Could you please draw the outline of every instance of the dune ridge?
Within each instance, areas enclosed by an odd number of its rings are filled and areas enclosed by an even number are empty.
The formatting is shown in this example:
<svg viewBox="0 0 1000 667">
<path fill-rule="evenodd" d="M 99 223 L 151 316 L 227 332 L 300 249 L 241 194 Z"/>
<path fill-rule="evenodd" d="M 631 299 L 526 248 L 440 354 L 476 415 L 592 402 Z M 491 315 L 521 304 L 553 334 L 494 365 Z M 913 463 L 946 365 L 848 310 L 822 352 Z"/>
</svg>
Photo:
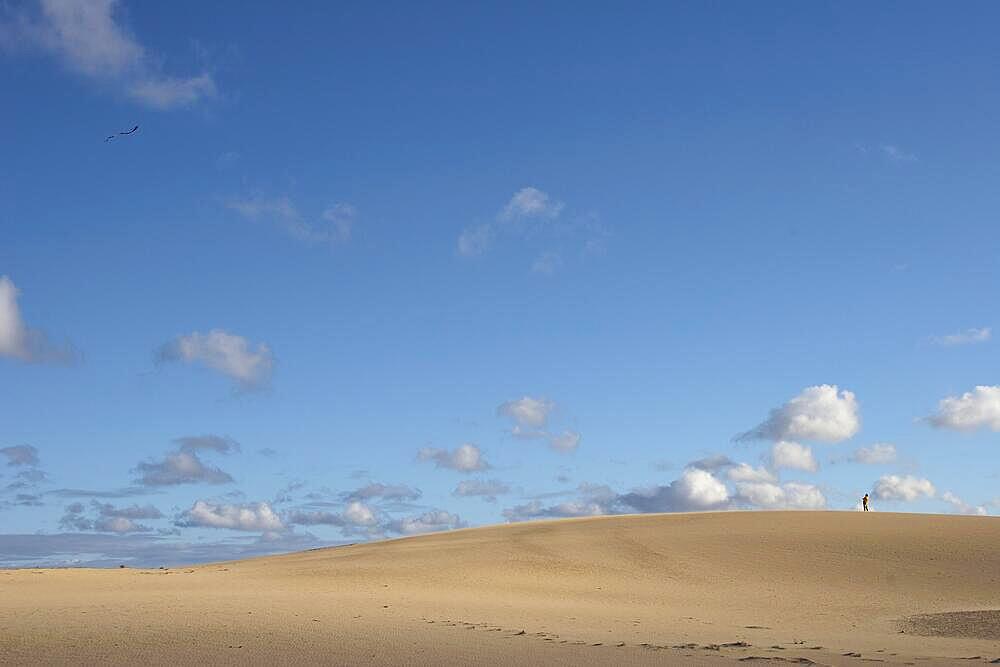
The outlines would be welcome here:
<svg viewBox="0 0 1000 667">
<path fill-rule="evenodd" d="M 745 661 L 852 664 L 873 660 L 894 664 L 976 664 L 1000 659 L 1000 518 L 845 512 L 727 512 L 687 514 L 611 516 L 492 526 L 239 561 L 165 570 L 0 570 L 0 662 L 7 664 L 179 663 L 480 664 L 710 664 Z"/>
</svg>

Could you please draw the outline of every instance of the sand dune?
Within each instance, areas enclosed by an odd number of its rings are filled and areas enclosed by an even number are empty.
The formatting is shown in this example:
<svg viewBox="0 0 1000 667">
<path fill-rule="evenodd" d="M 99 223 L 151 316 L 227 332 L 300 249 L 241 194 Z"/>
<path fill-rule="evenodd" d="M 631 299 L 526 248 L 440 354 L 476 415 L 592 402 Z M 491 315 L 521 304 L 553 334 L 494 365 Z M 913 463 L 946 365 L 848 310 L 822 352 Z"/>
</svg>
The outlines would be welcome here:
<svg viewBox="0 0 1000 667">
<path fill-rule="evenodd" d="M 1000 660 L 1000 518 L 845 512 L 734 512 L 603 517 L 497 526 L 243 561 L 167 570 L 0 570 L 0 663 L 147 664 L 292 663 L 359 664 L 705 664 L 747 662 L 854 664 L 872 660 L 924 664 L 974 664 Z"/>
</svg>

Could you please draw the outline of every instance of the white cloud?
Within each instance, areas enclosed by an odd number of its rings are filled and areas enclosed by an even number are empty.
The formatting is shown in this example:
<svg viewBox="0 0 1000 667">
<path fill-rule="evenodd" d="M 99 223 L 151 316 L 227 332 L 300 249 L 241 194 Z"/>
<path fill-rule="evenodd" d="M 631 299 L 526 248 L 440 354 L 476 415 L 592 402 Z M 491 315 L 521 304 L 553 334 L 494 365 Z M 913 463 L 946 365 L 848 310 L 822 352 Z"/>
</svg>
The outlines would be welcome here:
<svg viewBox="0 0 1000 667">
<path fill-rule="evenodd" d="M 201 99 L 215 97 L 217 93 L 216 85 L 212 76 L 206 72 L 198 76 L 187 78 L 166 77 L 145 79 L 137 82 L 130 87 L 128 91 L 129 95 L 149 107 L 161 110 L 166 110 L 177 107 L 185 107 L 193 105 Z"/>
<path fill-rule="evenodd" d="M 348 504 L 343 513 L 344 519 L 351 524 L 359 526 L 372 526 L 376 525 L 378 521 L 375 512 L 368 506 L 360 502 L 355 501 Z"/>
<path fill-rule="evenodd" d="M 1000 386 L 987 386 L 981 385 L 959 396 L 946 397 L 939 402 L 937 412 L 928 418 L 931 424 L 936 427 L 964 431 L 970 431 L 985 427 L 995 431 L 1000 431 Z"/>
<path fill-rule="evenodd" d="M 621 501 L 641 512 L 671 512 L 722 509 L 729 502 L 729 493 L 725 484 L 708 471 L 689 467 L 682 473 L 681 477 L 668 485 L 638 490 L 621 496 Z"/>
<path fill-rule="evenodd" d="M 736 485 L 736 501 L 758 508 L 769 509 L 820 509 L 826 506 L 826 498 L 820 489 L 814 485 L 797 482 L 788 482 L 780 485 L 766 482 L 743 482 Z"/>
<path fill-rule="evenodd" d="M 890 475 L 884 475 L 874 484 L 873 495 L 880 500 L 890 500 L 913 501 L 923 496 L 930 498 L 935 496 L 936 492 L 935 488 L 929 480 L 908 475 L 904 476 Z"/>
<path fill-rule="evenodd" d="M 941 496 L 942 500 L 951 505 L 956 513 L 982 516 L 989 515 L 986 507 L 982 505 L 976 506 L 969 505 L 959 497 L 950 491 L 945 491 Z"/>
<path fill-rule="evenodd" d="M 200 436 L 187 436 L 178 438 L 174 440 L 181 451 L 189 452 L 204 451 L 212 451 L 225 454 L 237 452 L 241 450 L 240 444 L 231 438 L 212 435 L 204 435 Z"/>
<path fill-rule="evenodd" d="M 876 443 L 868 447 L 862 447 L 857 449 L 852 456 L 852 460 L 858 463 L 874 465 L 885 464 L 894 462 L 897 457 L 897 453 L 895 445 L 888 443 Z"/>
<path fill-rule="evenodd" d="M 246 531 L 278 532 L 284 530 L 285 525 L 267 502 L 247 504 L 217 504 L 199 500 L 177 520 L 176 525 L 183 527 L 198 527 L 221 528 Z"/>
<path fill-rule="evenodd" d="M 514 223 L 532 220 L 553 220 L 561 214 L 564 204 L 551 198 L 548 194 L 534 187 L 526 187 L 517 191 L 497 215 L 495 223 L 481 223 L 467 227 L 461 233 L 457 241 L 457 249 L 460 256 L 473 257 L 483 254 L 499 234 L 526 236 L 529 231 L 523 226 Z M 553 253 L 547 253 L 536 260 L 532 270 L 543 273 L 555 271 L 561 263 L 559 256 Z"/>
<path fill-rule="evenodd" d="M 385 528 L 390 532 L 404 535 L 408 535 L 454 529 L 464 527 L 465 524 L 458 515 L 441 510 L 432 510 L 419 515 L 390 521 Z"/>
<path fill-rule="evenodd" d="M 777 476 L 769 470 L 763 467 L 759 467 L 755 468 L 747 463 L 739 463 L 728 470 L 727 475 L 730 480 L 736 482 L 752 482 L 771 483 L 777 481 Z M 691 463 L 691 467 L 703 469 L 711 472 L 710 468 L 703 468 Z"/>
<path fill-rule="evenodd" d="M 498 216 L 500 221 L 510 221 L 529 218 L 551 219 L 559 216 L 564 207 L 563 203 L 552 199 L 548 194 L 534 187 L 526 187 L 521 189 L 514 194 Z"/>
<path fill-rule="evenodd" d="M 910 162 L 917 161 L 917 157 L 915 154 L 908 152 L 897 146 L 885 144 L 880 146 L 879 148 L 883 155 L 890 160 L 897 162 Z"/>
<path fill-rule="evenodd" d="M 459 497 L 466 497 L 475 496 L 480 497 L 489 502 L 495 502 L 497 496 L 507 494 L 510 490 L 508 485 L 498 480 L 464 480 L 459 483 L 452 494 Z"/>
<path fill-rule="evenodd" d="M 193 332 L 189 335 L 179 337 L 163 346 L 158 353 L 159 361 L 178 361 L 186 363 L 198 363 L 232 378 L 243 390 L 250 390 L 264 386 L 269 382 L 273 367 L 273 356 L 268 346 L 262 343 L 252 346 L 245 338 L 216 328 L 206 333 Z"/>
<path fill-rule="evenodd" d="M 560 434 L 549 434 L 548 441 L 551 448 L 560 452 L 570 452 L 575 451 L 578 447 L 582 438 L 581 434 L 568 430 Z"/>
<path fill-rule="evenodd" d="M 10 16 L 0 35 L 6 34 L 9 45 L 39 49 L 56 57 L 70 70 L 96 81 L 116 86 L 140 102 L 154 109 L 166 109 L 189 106 L 203 99 L 215 96 L 217 91 L 212 75 L 207 72 L 188 78 L 161 75 L 156 65 L 159 59 L 150 55 L 125 26 L 118 21 L 118 0 L 40 0 L 37 11 L 32 14 L 26 11 Z"/>
<path fill-rule="evenodd" d="M 295 239 L 310 244 L 328 244 L 332 245 L 349 242 L 357 222 L 358 212 L 355 206 L 342 202 L 331 205 L 322 212 L 319 220 L 311 222 L 304 218 L 294 203 L 287 197 L 263 198 L 252 197 L 240 199 L 229 199 L 224 205 L 245 218 L 253 221 L 262 220 L 274 223 Z"/>
<path fill-rule="evenodd" d="M 781 440 L 773 444 L 771 455 L 771 464 L 778 469 L 792 469 L 813 472 L 817 471 L 819 466 L 810 448 L 799 443 Z"/>
<path fill-rule="evenodd" d="M 504 509 L 502 514 L 507 522 L 517 522 L 537 519 L 600 516 L 608 513 L 607 508 L 601 503 L 590 501 L 569 501 L 550 506 L 544 506 L 539 500 L 534 500 L 528 503 Z"/>
<path fill-rule="evenodd" d="M 7 357 L 30 363 L 69 363 L 75 361 L 76 356 L 71 348 L 58 346 L 51 343 L 44 332 L 26 326 L 22 318 L 18 303 L 19 291 L 9 277 L 0 275 L 0 357 Z"/>
<path fill-rule="evenodd" d="M 561 256 L 557 253 L 551 252 L 545 252 L 538 256 L 532 263 L 531 272 L 544 275 L 552 275 L 562 267 L 563 263 Z"/>
<path fill-rule="evenodd" d="M 144 486 L 168 486 L 197 483 L 220 484 L 230 483 L 234 481 L 232 477 L 217 467 L 206 465 L 194 451 L 180 451 L 167 454 L 163 461 L 155 462 L 140 462 L 135 469 L 141 476 L 135 481 Z"/>
<path fill-rule="evenodd" d="M 428 447 L 420 449 L 417 455 L 418 461 L 433 461 L 438 468 L 446 468 L 467 473 L 489 469 L 490 465 L 484 459 L 481 450 L 472 443 L 466 443 L 451 451 Z"/>
<path fill-rule="evenodd" d="M 961 332 L 936 337 L 932 340 L 937 344 L 945 346 L 952 346 L 972 344 L 986 342 L 991 339 L 992 332 L 990 327 L 982 328 L 971 328 Z"/>
<path fill-rule="evenodd" d="M 534 398 L 527 395 L 522 398 L 502 403 L 497 409 L 498 416 L 505 416 L 513 420 L 518 426 L 530 428 L 541 428 L 545 426 L 549 416 L 556 406 L 553 402 L 544 398 Z"/>
<path fill-rule="evenodd" d="M 838 442 L 851 437 L 858 432 L 860 426 L 859 407 L 854 394 L 846 390 L 840 391 L 836 385 L 820 385 L 806 388 L 797 396 L 778 408 L 772 409 L 767 419 L 753 429 L 738 436 L 736 440 L 751 440 L 760 439 L 776 441 L 789 440 L 814 440 L 826 442 Z"/>
<path fill-rule="evenodd" d="M 290 525 L 329 525 L 342 528 L 345 534 L 365 533 L 372 534 L 379 534 L 379 516 L 377 512 L 365 503 L 358 501 L 350 501 L 342 512 L 292 510 L 284 514 L 284 522 Z"/>
<path fill-rule="evenodd" d="M 489 246 L 492 240 L 494 234 L 492 228 L 489 224 L 480 224 L 469 227 L 462 231 L 458 239 L 457 246 L 459 254 L 465 257 L 473 257 L 483 254 Z"/>
</svg>

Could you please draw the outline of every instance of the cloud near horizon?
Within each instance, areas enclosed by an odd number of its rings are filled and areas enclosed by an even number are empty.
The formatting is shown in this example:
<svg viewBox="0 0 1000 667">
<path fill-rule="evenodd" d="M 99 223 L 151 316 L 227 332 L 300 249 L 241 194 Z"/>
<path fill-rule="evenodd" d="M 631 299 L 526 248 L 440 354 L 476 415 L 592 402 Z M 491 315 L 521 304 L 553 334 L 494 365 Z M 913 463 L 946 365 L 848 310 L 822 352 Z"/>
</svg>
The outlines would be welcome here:
<svg viewBox="0 0 1000 667">
<path fill-rule="evenodd" d="M 434 461 L 436 468 L 444 468 L 466 473 L 488 470 L 490 466 L 483 457 L 481 450 L 475 445 L 471 443 L 466 443 L 451 451 L 429 447 L 421 448 L 418 452 L 417 457 L 418 461 Z"/>
</svg>

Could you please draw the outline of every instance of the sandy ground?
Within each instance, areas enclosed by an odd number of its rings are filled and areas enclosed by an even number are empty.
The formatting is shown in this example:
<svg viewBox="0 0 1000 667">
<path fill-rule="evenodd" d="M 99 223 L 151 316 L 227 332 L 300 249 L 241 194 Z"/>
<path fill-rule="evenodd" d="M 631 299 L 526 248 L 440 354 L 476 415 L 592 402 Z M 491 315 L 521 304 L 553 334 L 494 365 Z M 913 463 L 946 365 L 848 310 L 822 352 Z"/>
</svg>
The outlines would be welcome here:
<svg viewBox="0 0 1000 667">
<path fill-rule="evenodd" d="M 165 570 L 0 570 L 0 664 L 404 664 L 411 665 L 492 664 L 522 665 L 783 663 L 855 665 L 876 660 L 894 664 L 984 664 L 1000 659 L 1000 518 L 845 512 L 735 512 L 605 517 L 497 526 L 243 561 Z"/>
</svg>

